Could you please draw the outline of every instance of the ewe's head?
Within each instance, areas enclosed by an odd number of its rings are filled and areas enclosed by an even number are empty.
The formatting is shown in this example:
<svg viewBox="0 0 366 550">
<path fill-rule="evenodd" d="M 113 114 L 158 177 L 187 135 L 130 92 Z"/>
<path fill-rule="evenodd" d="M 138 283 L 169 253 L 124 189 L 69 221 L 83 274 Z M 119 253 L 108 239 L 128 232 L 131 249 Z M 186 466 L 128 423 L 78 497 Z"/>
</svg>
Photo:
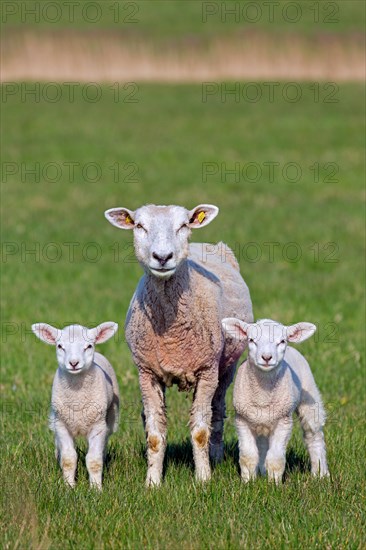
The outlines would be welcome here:
<svg viewBox="0 0 366 550">
<path fill-rule="evenodd" d="M 279 366 L 284 356 L 288 342 L 293 343 L 299 343 L 307 339 L 315 333 L 317 327 L 312 323 L 302 322 L 289 326 L 285 326 L 272 320 L 266 319 L 260 320 L 256 323 L 249 324 L 235 318 L 226 318 L 221 321 L 225 332 L 233 338 L 239 340 L 247 339 L 249 361 L 263 371 L 269 371 Z"/>
<path fill-rule="evenodd" d="M 86 370 L 92 365 L 94 357 L 94 348 L 95 344 L 103 343 L 112 337 L 118 329 L 118 324 L 111 322 L 105 322 L 92 329 L 89 329 L 80 325 L 72 325 L 68 326 L 63 329 L 58 329 L 46 323 L 38 323 L 32 325 L 32 330 L 37 337 L 48 344 L 56 346 L 56 354 L 59 367 L 72 374 L 76 374 Z"/>
<path fill-rule="evenodd" d="M 218 213 L 217 206 L 203 204 L 189 211 L 183 207 L 177 206 L 163 206 L 147 205 L 132 211 L 122 207 L 109 209 L 105 213 L 107 220 L 118 228 L 134 230 L 134 242 L 136 257 L 148 273 L 160 278 L 167 279 L 173 275 L 179 265 L 188 255 L 188 240 L 192 229 L 203 227 L 212 221 Z"/>
</svg>

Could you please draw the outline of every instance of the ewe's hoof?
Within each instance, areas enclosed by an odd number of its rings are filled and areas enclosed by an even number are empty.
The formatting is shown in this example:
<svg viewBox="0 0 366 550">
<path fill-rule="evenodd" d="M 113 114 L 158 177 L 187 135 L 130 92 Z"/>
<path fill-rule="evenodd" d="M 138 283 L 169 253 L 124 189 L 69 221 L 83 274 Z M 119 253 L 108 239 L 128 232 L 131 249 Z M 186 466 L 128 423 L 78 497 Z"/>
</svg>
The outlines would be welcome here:
<svg viewBox="0 0 366 550">
<path fill-rule="evenodd" d="M 211 478 L 211 471 L 208 467 L 208 469 L 201 469 L 198 471 L 196 471 L 195 477 L 197 482 L 204 482 L 202 483 L 209 481 Z"/>
<path fill-rule="evenodd" d="M 147 488 L 156 487 L 157 487 L 161 485 L 161 478 L 159 475 L 152 473 L 148 473 L 145 484 Z"/>
</svg>

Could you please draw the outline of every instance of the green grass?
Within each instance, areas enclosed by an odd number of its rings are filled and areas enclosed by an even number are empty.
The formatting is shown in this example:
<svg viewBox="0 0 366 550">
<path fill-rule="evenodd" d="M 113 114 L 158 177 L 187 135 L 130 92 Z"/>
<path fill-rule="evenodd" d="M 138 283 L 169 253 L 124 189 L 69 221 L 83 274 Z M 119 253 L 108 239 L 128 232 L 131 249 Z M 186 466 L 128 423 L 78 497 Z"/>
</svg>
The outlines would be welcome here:
<svg viewBox="0 0 366 550">
<path fill-rule="evenodd" d="M 2 543 L 4 548 L 269 548 L 361 548 L 365 543 L 365 515 L 361 504 L 365 494 L 364 463 L 364 319 L 361 305 L 364 298 L 363 230 L 363 86 L 341 84 L 338 103 L 314 103 L 307 84 L 302 84 L 303 100 L 293 105 L 278 98 L 274 103 L 220 102 L 219 96 L 202 104 L 200 86 L 140 86 L 137 103 L 114 103 L 111 90 L 104 88 L 101 102 L 22 103 L 17 95 L 3 106 L 3 163 L 35 163 L 96 162 L 102 167 L 100 182 L 87 181 L 78 168 L 72 183 L 64 166 L 58 182 L 21 177 L 20 173 L 2 179 L 3 241 L 19 247 L 19 251 L 3 259 L 2 302 L 2 356 L 3 424 L 2 465 L 3 490 Z M 128 304 L 142 270 L 136 262 L 129 262 L 131 234 L 114 229 L 103 217 L 104 209 L 121 204 L 133 209 L 146 202 L 183 204 L 190 208 L 203 201 L 219 205 L 221 215 L 203 231 L 194 233 L 193 241 L 224 241 L 238 252 L 242 273 L 250 287 L 256 318 L 271 317 L 286 323 L 306 320 L 318 323 L 318 336 L 300 346 L 311 365 L 329 412 L 326 436 L 331 477 L 329 481 L 312 480 L 297 424 L 288 451 L 288 467 L 284 486 L 275 489 L 263 479 L 244 487 L 238 477 L 236 440 L 231 402 L 232 387 L 228 394 L 228 418 L 225 431 L 226 459 L 214 472 L 212 482 L 203 487 L 195 484 L 187 423 L 191 398 L 172 389 L 168 391 L 168 451 L 164 484 L 160 489 L 148 491 L 143 487 L 146 470 L 137 373 L 123 338 L 123 324 Z M 89 491 L 85 465 L 85 445 L 81 443 L 77 488 L 73 492 L 64 486 L 54 457 L 53 438 L 46 425 L 55 362 L 54 350 L 36 340 L 30 332 L 31 323 L 45 321 L 60 326 L 73 322 L 91 325 L 110 319 L 120 323 L 119 338 L 100 347 L 115 367 L 122 395 L 121 427 L 110 443 L 103 495 Z M 225 183 L 219 173 L 202 181 L 203 162 L 247 165 L 256 161 L 264 173 L 257 183 L 229 177 Z M 270 183 L 263 162 L 298 163 L 304 175 L 295 184 L 278 175 Z M 122 170 L 120 181 L 114 182 L 110 166 L 115 162 L 138 164 L 137 182 L 126 181 L 126 170 Z M 98 262 L 89 261 L 81 254 L 92 241 L 98 244 L 101 256 Z M 302 255 L 296 263 L 282 255 L 289 242 L 295 242 Z M 339 165 L 338 181 L 327 181 L 325 162 Z M 22 246 L 33 247 L 39 242 L 40 256 L 21 256 Z M 322 167 L 318 184 L 309 168 L 317 161 Z M 52 263 L 50 243 L 56 243 L 62 256 Z M 336 242 L 335 262 L 327 261 L 330 250 L 323 247 Z M 74 261 L 69 260 L 67 243 L 76 242 Z M 261 256 L 256 262 L 247 243 L 254 243 Z M 276 243 L 273 261 L 269 256 L 267 242 Z M 114 260 L 117 243 L 121 257 Z M 319 245 L 319 259 L 313 256 Z"/>
<path fill-rule="evenodd" d="M 159 43 L 167 41 L 187 42 L 206 39 L 255 29 L 276 32 L 301 32 L 311 35 L 320 31 L 351 32 L 364 32 L 365 10 L 364 3 L 358 0 L 342 0 L 313 2 L 309 0 L 298 0 L 292 8 L 288 0 L 280 0 L 270 9 L 269 5 L 248 0 L 232 0 L 211 2 L 192 0 L 140 0 L 128 1 L 102 0 L 94 3 L 98 8 L 93 8 L 88 0 L 80 0 L 73 9 L 62 0 L 57 0 L 48 6 L 36 0 L 4 2 L 2 23 L 5 30 L 37 28 L 39 31 L 66 28 L 86 30 L 109 29 L 119 31 L 122 37 L 141 37 Z M 54 7 L 59 3 L 59 8 Z"/>
</svg>

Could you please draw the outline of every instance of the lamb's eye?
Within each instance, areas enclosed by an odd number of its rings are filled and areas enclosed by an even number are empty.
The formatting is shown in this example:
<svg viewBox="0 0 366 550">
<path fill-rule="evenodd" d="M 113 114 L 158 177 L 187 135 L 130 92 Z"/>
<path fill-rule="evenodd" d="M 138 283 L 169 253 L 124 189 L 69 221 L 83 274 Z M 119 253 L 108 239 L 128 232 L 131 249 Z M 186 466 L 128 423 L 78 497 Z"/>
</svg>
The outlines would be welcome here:
<svg viewBox="0 0 366 550">
<path fill-rule="evenodd" d="M 186 223 L 183 224 L 179 227 L 178 232 L 188 227 Z"/>
<path fill-rule="evenodd" d="M 62 345 L 60 343 L 59 345 L 58 343 L 57 348 L 63 350 L 64 349 Z"/>
<path fill-rule="evenodd" d="M 85 349 L 85 350 L 90 349 L 92 348 L 92 344 L 90 344 L 86 346 Z"/>
<path fill-rule="evenodd" d="M 249 338 L 249 340 L 247 340 L 251 343 L 254 343 L 254 339 L 253 338 Z"/>
<path fill-rule="evenodd" d="M 280 344 L 285 344 L 286 343 L 285 339 L 282 339 L 280 342 Z"/>
<path fill-rule="evenodd" d="M 141 229 L 145 231 L 146 232 L 148 231 L 140 224 L 136 224 L 135 228 L 137 229 Z"/>
</svg>

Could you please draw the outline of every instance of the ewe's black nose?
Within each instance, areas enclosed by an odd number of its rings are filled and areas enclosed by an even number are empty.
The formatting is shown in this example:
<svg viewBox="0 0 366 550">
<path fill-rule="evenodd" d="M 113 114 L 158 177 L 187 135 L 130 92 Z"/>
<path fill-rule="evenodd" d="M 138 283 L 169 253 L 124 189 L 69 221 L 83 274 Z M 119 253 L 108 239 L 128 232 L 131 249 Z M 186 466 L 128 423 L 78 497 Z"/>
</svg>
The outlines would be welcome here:
<svg viewBox="0 0 366 550">
<path fill-rule="evenodd" d="M 74 368 L 76 368 L 79 363 L 79 361 L 73 361 L 75 362 L 70 361 L 70 365 Z"/>
<path fill-rule="evenodd" d="M 155 259 L 162 265 L 160 266 L 164 266 L 168 260 L 169 260 L 173 257 L 173 253 L 172 252 L 165 256 L 158 255 L 154 251 L 152 255 L 154 259 Z"/>
</svg>

